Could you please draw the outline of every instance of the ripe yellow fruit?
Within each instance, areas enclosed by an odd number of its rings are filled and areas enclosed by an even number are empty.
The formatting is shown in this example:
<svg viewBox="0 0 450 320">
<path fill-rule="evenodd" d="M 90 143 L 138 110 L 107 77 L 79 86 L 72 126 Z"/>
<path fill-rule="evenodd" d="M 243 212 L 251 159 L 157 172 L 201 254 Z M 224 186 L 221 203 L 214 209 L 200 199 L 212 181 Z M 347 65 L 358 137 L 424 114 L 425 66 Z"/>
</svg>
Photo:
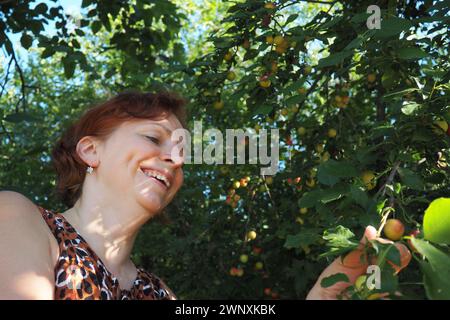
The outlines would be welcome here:
<svg viewBox="0 0 450 320">
<path fill-rule="evenodd" d="M 362 275 L 358 277 L 355 282 L 355 287 L 358 291 L 362 291 L 366 285 L 367 277 L 366 275 Z"/>
<path fill-rule="evenodd" d="M 256 262 L 255 265 L 255 269 L 258 270 L 259 270 L 263 269 L 263 265 L 264 266 L 262 262 Z"/>
<path fill-rule="evenodd" d="M 297 88 L 297 92 L 302 95 L 306 94 L 307 91 L 306 88 L 302 87 L 298 89 Z"/>
<path fill-rule="evenodd" d="M 312 188 L 314 187 L 316 183 L 314 179 L 312 177 L 310 180 L 309 178 L 306 182 L 306 185 L 311 188 Z"/>
<path fill-rule="evenodd" d="M 240 261 L 243 263 L 247 263 L 248 261 L 248 255 L 244 254 L 243 253 L 240 257 Z"/>
<path fill-rule="evenodd" d="M 328 130 L 328 137 L 333 138 L 335 138 L 337 134 L 337 133 L 336 129 L 331 128 L 331 129 Z"/>
<path fill-rule="evenodd" d="M 260 86 L 264 88 L 266 88 L 270 87 L 271 83 L 271 80 L 263 80 L 259 81 Z"/>
<path fill-rule="evenodd" d="M 312 70 L 312 67 L 307 65 L 304 67 L 303 73 L 306 75 L 310 74 Z"/>
<path fill-rule="evenodd" d="M 364 171 L 361 176 L 363 182 L 365 186 L 368 190 L 372 190 L 376 186 L 376 182 L 374 173 L 371 171 Z"/>
<path fill-rule="evenodd" d="M 264 6 L 265 8 L 270 10 L 271 9 L 275 9 L 276 7 L 276 5 L 274 3 L 270 2 L 266 3 Z"/>
<path fill-rule="evenodd" d="M 273 178 L 269 176 L 265 178 L 265 181 L 267 185 L 271 185 L 273 182 Z"/>
<path fill-rule="evenodd" d="M 335 100 L 337 104 L 341 103 L 342 101 L 342 97 L 340 96 L 335 96 Z"/>
<path fill-rule="evenodd" d="M 275 50 L 278 54 L 282 54 L 286 52 L 287 50 L 288 49 L 284 46 L 277 46 Z"/>
<path fill-rule="evenodd" d="M 330 158 L 330 156 L 329 151 L 328 153 L 327 151 L 323 153 L 321 157 L 321 162 L 325 162 L 329 160 Z"/>
<path fill-rule="evenodd" d="M 268 36 L 266 36 L 266 42 L 269 44 L 273 44 L 274 42 L 274 37 L 270 35 Z"/>
<path fill-rule="evenodd" d="M 271 71 L 275 73 L 278 71 L 278 66 L 277 62 L 273 61 L 271 64 Z"/>
<path fill-rule="evenodd" d="M 224 58 L 226 61 L 230 61 L 231 60 L 233 56 L 231 52 L 227 52 L 224 57 Z"/>
<path fill-rule="evenodd" d="M 257 235 L 255 231 L 253 230 L 249 231 L 247 234 L 247 238 L 248 240 L 252 240 L 256 239 Z"/>
<path fill-rule="evenodd" d="M 300 208 L 299 212 L 301 213 L 299 214 L 305 214 L 309 211 L 308 210 L 307 208 Z"/>
<path fill-rule="evenodd" d="M 273 41 L 275 45 L 282 45 L 280 44 L 284 43 L 285 40 L 283 36 L 279 35 L 278 35 L 274 37 Z"/>
<path fill-rule="evenodd" d="M 434 126 L 434 132 L 437 134 L 443 134 L 447 132 L 449 127 L 449 124 L 444 120 L 437 120 L 433 122 Z"/>
<path fill-rule="evenodd" d="M 324 150 L 324 146 L 322 144 L 318 144 L 315 146 L 315 150 L 319 153 L 322 153 Z"/>
<path fill-rule="evenodd" d="M 394 241 L 400 240 L 403 236 L 405 229 L 404 225 L 403 224 L 400 220 L 396 219 L 388 219 L 383 229 L 383 231 L 387 238 Z"/>
<path fill-rule="evenodd" d="M 231 81 L 235 80 L 236 79 L 236 75 L 235 72 L 231 71 L 227 73 L 227 79 Z"/>
<path fill-rule="evenodd" d="M 305 135 L 306 133 L 306 128 L 302 127 L 300 127 L 297 129 L 297 133 L 301 136 Z"/>
<path fill-rule="evenodd" d="M 238 181 L 236 181 L 233 183 L 233 187 L 236 189 L 238 189 L 240 186 L 240 182 Z"/>
<path fill-rule="evenodd" d="M 371 73 L 372 74 L 368 74 L 367 79 L 368 82 L 371 83 L 375 82 L 376 80 L 376 75 Z"/>
<path fill-rule="evenodd" d="M 296 220 L 296 222 L 300 224 L 301 225 L 305 224 L 304 223 L 304 221 L 301 217 L 297 217 Z"/>
<path fill-rule="evenodd" d="M 214 109 L 218 110 L 222 109 L 224 105 L 223 101 L 218 100 L 220 101 L 215 101 L 213 104 Z"/>
</svg>

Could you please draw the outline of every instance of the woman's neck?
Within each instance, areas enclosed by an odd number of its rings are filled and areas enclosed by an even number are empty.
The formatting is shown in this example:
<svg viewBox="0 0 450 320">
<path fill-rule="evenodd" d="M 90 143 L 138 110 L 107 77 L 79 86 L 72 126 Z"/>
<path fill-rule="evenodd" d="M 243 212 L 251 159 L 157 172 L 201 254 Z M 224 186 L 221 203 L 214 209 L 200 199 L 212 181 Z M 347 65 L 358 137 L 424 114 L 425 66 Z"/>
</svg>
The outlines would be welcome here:
<svg viewBox="0 0 450 320">
<path fill-rule="evenodd" d="M 84 193 L 84 195 L 76 202 L 74 206 L 62 214 L 75 229 L 87 242 L 92 249 L 103 262 L 111 273 L 119 278 L 130 278 L 130 273 L 136 272 L 135 267 L 130 258 L 136 237 L 141 227 L 149 218 L 149 214 L 142 208 L 136 208 L 136 204 L 128 204 L 126 200 L 119 197 L 110 200 L 102 198 L 97 194 Z"/>
</svg>

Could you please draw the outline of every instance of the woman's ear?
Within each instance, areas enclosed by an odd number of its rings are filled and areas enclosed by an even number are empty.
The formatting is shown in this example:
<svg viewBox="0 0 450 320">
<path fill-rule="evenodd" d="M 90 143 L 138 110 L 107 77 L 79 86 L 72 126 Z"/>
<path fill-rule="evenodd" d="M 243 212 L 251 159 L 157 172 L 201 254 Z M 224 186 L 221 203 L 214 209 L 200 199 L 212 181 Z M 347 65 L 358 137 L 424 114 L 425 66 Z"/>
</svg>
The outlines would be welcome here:
<svg viewBox="0 0 450 320">
<path fill-rule="evenodd" d="M 76 149 L 76 151 L 79 156 L 86 164 L 87 165 L 93 167 L 97 167 L 99 162 L 97 149 L 98 145 L 98 142 L 94 137 L 90 136 L 86 136 L 82 138 L 81 138 L 77 144 Z"/>
</svg>

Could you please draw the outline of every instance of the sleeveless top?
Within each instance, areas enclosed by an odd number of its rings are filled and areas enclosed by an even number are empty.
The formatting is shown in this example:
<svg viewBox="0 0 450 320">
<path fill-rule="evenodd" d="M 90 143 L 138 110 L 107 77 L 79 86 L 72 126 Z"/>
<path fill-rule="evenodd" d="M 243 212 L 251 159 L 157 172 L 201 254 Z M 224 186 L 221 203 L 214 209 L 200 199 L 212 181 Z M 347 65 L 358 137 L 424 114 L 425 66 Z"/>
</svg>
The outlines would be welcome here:
<svg viewBox="0 0 450 320">
<path fill-rule="evenodd" d="M 137 268 L 137 276 L 130 290 L 122 290 L 119 286 L 117 278 L 112 275 L 101 260 L 89 246 L 83 238 L 70 224 L 62 215 L 38 206 L 41 213 L 48 226 L 58 242 L 59 248 L 59 254 L 57 262 L 54 269 L 55 275 L 55 300 L 175 300 L 176 296 L 172 292 L 160 278 L 140 268 Z"/>
</svg>

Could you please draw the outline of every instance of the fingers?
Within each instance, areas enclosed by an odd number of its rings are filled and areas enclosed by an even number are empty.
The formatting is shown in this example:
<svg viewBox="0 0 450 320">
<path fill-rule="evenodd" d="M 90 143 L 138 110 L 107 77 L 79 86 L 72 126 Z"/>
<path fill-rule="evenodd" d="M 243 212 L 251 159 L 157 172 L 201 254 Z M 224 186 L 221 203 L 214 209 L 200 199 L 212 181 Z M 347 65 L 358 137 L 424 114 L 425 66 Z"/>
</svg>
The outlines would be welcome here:
<svg viewBox="0 0 450 320">
<path fill-rule="evenodd" d="M 372 240 L 376 239 L 377 235 L 377 230 L 372 226 L 370 225 L 366 227 L 364 234 L 360 242 L 362 244 L 366 244 L 367 242 L 367 240 Z"/>
<path fill-rule="evenodd" d="M 400 266 L 399 266 L 388 260 L 387 262 L 394 268 L 395 272 L 394 274 L 397 274 L 408 265 L 412 258 L 411 252 L 409 250 L 404 244 L 400 243 L 395 243 L 395 245 L 399 251 L 400 255 Z"/>
</svg>

